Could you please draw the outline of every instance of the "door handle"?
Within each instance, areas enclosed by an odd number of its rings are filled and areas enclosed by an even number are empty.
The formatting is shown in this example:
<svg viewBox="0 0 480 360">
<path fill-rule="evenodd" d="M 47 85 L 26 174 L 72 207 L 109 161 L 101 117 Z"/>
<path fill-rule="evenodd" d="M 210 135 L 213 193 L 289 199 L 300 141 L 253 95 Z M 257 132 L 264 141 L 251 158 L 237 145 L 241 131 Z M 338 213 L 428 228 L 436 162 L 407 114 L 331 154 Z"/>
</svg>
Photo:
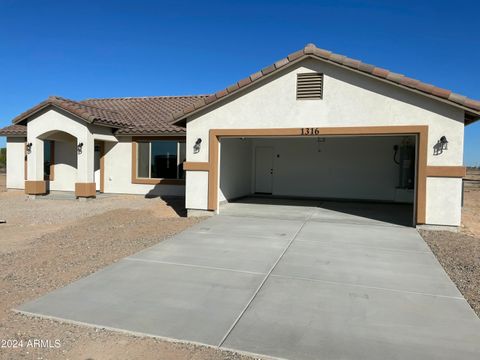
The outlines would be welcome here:
<svg viewBox="0 0 480 360">
<path fill-rule="evenodd" d="M 270 169 L 270 174 L 273 175 L 273 169 Z"/>
</svg>

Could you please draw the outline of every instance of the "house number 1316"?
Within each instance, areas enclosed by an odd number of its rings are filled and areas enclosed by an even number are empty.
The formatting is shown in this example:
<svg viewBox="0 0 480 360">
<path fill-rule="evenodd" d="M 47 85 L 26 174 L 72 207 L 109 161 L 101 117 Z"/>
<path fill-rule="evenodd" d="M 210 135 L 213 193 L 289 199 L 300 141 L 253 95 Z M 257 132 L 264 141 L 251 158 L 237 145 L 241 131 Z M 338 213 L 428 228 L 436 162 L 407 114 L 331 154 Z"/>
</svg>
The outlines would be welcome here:
<svg viewBox="0 0 480 360">
<path fill-rule="evenodd" d="M 302 128 L 301 131 L 301 135 L 319 135 L 320 133 L 320 132 L 319 128 Z"/>
</svg>

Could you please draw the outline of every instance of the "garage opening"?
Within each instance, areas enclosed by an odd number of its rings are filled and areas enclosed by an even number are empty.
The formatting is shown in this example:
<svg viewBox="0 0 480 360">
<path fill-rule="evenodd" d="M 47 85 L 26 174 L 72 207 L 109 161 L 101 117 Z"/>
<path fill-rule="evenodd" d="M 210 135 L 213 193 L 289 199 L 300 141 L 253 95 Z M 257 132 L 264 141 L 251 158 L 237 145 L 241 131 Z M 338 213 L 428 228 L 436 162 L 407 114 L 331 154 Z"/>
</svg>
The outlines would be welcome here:
<svg viewBox="0 0 480 360">
<path fill-rule="evenodd" d="M 220 138 L 219 194 L 220 212 L 223 204 L 237 202 L 287 204 L 294 200 L 303 200 L 307 207 L 313 205 L 346 213 L 356 216 L 386 221 L 398 224 L 412 226 L 414 222 L 417 147 L 416 135 L 364 136 L 288 137 L 230 137 Z"/>
</svg>

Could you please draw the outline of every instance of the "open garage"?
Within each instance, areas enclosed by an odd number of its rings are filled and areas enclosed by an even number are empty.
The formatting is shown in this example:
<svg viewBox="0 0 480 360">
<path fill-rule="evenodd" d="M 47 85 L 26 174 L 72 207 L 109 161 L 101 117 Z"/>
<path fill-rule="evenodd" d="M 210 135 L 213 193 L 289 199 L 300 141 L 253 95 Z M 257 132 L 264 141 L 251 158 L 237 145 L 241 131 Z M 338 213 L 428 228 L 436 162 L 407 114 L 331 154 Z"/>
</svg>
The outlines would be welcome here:
<svg viewBox="0 0 480 360">
<path fill-rule="evenodd" d="M 220 137 L 218 202 L 222 205 L 231 201 L 255 202 L 262 198 L 262 203 L 271 199 L 273 203 L 278 203 L 279 199 L 291 200 L 296 199 L 321 201 L 318 206 L 341 206 L 344 212 L 358 212 L 364 206 L 366 216 L 376 216 L 371 210 L 376 208 L 380 214 L 388 203 L 390 211 L 394 211 L 405 225 L 414 225 L 414 219 L 416 152 L 416 137 L 412 135 L 393 135 L 389 136 L 331 136 L 269 137 Z"/>
<path fill-rule="evenodd" d="M 375 73 L 368 71 L 369 67 L 358 68 L 356 60 L 349 59 L 347 64 L 336 61 L 314 46 L 309 44 L 303 51 L 294 54 L 254 74 L 174 115 L 174 124 L 186 127 L 186 208 L 191 216 L 222 212 L 222 206 L 239 198 L 264 196 L 270 199 L 307 199 L 319 202 L 352 202 L 356 207 L 360 204 L 397 205 L 410 209 L 410 225 L 457 229 L 461 225 L 462 178 L 465 174 L 463 163 L 463 136 L 465 124 L 471 123 L 469 112 L 430 94 L 406 86 L 399 74 L 387 73 L 388 77 L 380 76 L 385 70 L 375 68 Z M 386 206 L 377 206 L 381 214 Z M 416 80 L 410 79 L 408 84 L 417 84 Z"/>
</svg>

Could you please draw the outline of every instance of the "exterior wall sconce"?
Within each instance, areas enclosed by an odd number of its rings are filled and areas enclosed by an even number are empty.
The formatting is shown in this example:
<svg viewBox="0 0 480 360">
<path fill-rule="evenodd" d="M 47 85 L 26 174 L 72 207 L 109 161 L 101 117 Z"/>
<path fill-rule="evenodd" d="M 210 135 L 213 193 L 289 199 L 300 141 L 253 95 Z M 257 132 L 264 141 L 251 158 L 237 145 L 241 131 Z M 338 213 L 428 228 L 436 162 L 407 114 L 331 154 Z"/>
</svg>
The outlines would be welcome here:
<svg viewBox="0 0 480 360">
<path fill-rule="evenodd" d="M 77 154 L 82 154 L 83 144 L 84 143 L 79 143 L 77 146 Z"/>
<path fill-rule="evenodd" d="M 442 145 L 442 150 L 448 150 L 448 142 L 446 137 L 444 136 L 442 136 L 439 141 Z"/>
<path fill-rule="evenodd" d="M 27 143 L 26 148 L 27 155 L 28 154 L 32 153 L 31 152 L 32 147 L 32 143 L 30 142 L 31 143 Z"/>
<path fill-rule="evenodd" d="M 202 139 L 200 138 L 198 138 L 195 143 L 193 147 L 193 151 L 195 155 L 196 154 L 200 152 Z"/>
<path fill-rule="evenodd" d="M 448 141 L 446 137 L 444 136 L 442 136 L 437 142 L 434 146 L 434 155 L 440 155 L 444 150 L 448 150 Z"/>
</svg>

